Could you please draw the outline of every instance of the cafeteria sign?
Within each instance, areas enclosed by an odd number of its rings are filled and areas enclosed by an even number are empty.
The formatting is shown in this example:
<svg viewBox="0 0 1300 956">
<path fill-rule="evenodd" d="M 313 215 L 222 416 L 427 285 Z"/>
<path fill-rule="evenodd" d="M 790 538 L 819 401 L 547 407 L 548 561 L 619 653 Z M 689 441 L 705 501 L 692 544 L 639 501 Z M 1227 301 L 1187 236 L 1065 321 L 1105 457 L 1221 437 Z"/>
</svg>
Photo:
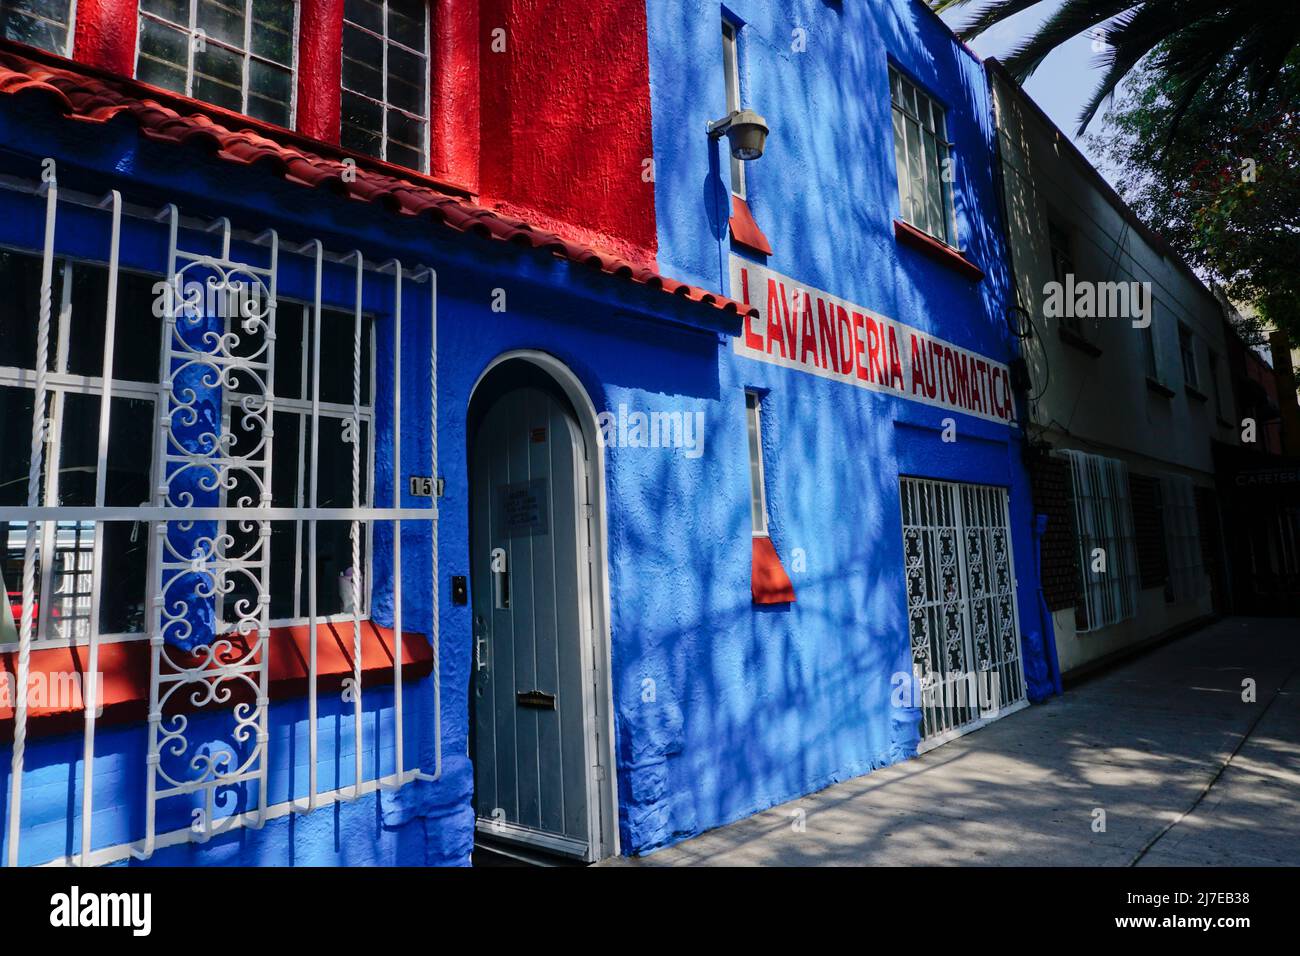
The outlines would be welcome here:
<svg viewBox="0 0 1300 956">
<path fill-rule="evenodd" d="M 758 315 L 746 318 L 742 335 L 734 339 L 734 352 L 747 357 L 1004 424 L 1015 423 L 1014 401 L 1007 366 L 888 318 L 735 256 L 730 259 L 733 296 L 738 290 L 744 303 L 757 308 Z"/>
</svg>

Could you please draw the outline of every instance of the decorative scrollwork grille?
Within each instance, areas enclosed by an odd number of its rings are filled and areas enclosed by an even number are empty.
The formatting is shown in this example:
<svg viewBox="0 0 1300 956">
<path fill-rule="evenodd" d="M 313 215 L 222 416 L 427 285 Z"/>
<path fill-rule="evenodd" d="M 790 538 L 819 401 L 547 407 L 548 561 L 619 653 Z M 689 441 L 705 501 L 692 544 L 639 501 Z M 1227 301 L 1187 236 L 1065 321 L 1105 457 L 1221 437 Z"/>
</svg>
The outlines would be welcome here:
<svg viewBox="0 0 1300 956">
<path fill-rule="evenodd" d="M 900 484 L 909 636 L 914 674 L 920 691 L 923 739 L 931 742 L 1004 713 L 1026 700 L 1020 648 L 1007 493 L 1001 488 L 902 477 Z"/>
</svg>

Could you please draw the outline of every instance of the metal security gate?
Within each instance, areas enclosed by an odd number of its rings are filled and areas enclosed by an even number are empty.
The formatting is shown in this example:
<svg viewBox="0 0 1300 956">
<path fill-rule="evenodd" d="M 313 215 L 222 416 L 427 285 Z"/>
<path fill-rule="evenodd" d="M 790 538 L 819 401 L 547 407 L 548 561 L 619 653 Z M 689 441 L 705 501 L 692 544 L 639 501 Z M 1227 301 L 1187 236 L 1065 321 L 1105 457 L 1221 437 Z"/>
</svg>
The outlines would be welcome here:
<svg viewBox="0 0 1300 956">
<path fill-rule="evenodd" d="M 919 689 L 924 750 L 1026 704 L 1006 490 L 996 487 L 901 477 L 900 485 L 909 630 L 914 675 Z"/>
<path fill-rule="evenodd" d="M 0 186 L 43 200 L 44 249 L 13 251 L 39 268 L 39 303 L 31 368 L 0 368 L 0 384 L 31 409 L 30 455 L 25 468 L 25 504 L 0 507 L 6 565 L 22 583 L 9 598 L 17 626 L 0 630 L 17 652 L 17 687 L 26 687 L 34 647 L 84 645 L 84 750 L 79 805 L 79 853 L 55 862 L 90 864 L 149 857 L 161 846 L 203 841 L 237 826 L 260 827 L 267 819 L 441 775 L 437 530 L 437 465 L 436 274 L 429 268 L 368 261 L 361 252 L 331 253 L 317 240 L 288 245 L 273 231 L 237 233 L 228 220 L 185 219 L 174 204 L 157 211 L 128 205 L 116 190 L 102 199 L 60 191 L 49 159 L 41 185 L 5 180 Z M 99 653 L 103 639 L 149 641 L 151 661 L 142 838 L 129 844 L 97 846 L 92 832 Z M 432 773 L 410 766 L 403 747 L 403 653 L 392 653 L 392 773 L 363 765 L 362 627 L 368 625 L 372 594 L 382 596 L 398 652 L 404 632 L 403 604 L 420 607 L 422 619 L 404 625 L 428 635 L 432 649 Z M 295 785 L 289 800 L 270 804 L 268 661 L 273 626 L 308 628 L 306 754 L 289 758 Z M 351 714 L 354 766 L 328 791 L 318 787 L 318 645 L 326 624 L 349 636 L 352 671 L 341 698 Z M 125 633 L 106 633 L 101 603 L 113 600 L 111 542 L 141 541 L 141 592 Z M 15 698 L 6 863 L 20 862 L 28 713 L 26 694 Z M 58 250 L 61 214 L 74 218 L 64 230 L 104 235 L 103 255 L 85 264 L 104 281 L 94 294 L 68 290 L 77 265 Z M 144 360 L 148 380 L 119 381 L 124 352 L 140 350 L 137 342 L 115 343 L 119 330 L 151 327 L 161 349 Z M 162 241 L 168 258 L 132 278 L 120 260 L 128 226 L 136 240 Z M 133 457 L 150 482 L 146 500 L 115 501 L 113 458 Z M 428 324 L 429 352 L 403 360 L 403 301 L 420 305 L 415 321 Z M 66 319 L 70 297 L 103 322 L 102 338 L 77 344 Z M 89 428 L 85 465 L 59 467 L 64 427 Z M 152 446 L 120 450 L 126 402 L 146 409 L 132 441 L 153 431 Z M 389 434 L 376 437 L 376 350 L 383 347 Z M 64 367 L 69 343 L 102 356 L 102 370 L 76 375 Z M 93 418 L 64 416 L 58 403 L 81 390 L 99 405 Z M 347 570 L 321 588 L 320 550 L 330 550 Z M 387 447 L 389 488 L 376 488 L 375 442 Z M 403 600 L 403 561 L 430 578 Z M 92 475 L 78 496 L 64 494 L 59 483 L 72 471 Z M 290 275 L 300 294 L 296 304 L 281 295 L 281 274 Z M 291 359 L 276 361 L 277 342 L 293 342 Z M 403 447 L 420 452 L 403 471 Z M 277 369 L 294 380 L 280 393 Z M 141 292 L 156 278 L 152 304 Z M 287 486 L 275 469 L 294 472 Z"/>
</svg>

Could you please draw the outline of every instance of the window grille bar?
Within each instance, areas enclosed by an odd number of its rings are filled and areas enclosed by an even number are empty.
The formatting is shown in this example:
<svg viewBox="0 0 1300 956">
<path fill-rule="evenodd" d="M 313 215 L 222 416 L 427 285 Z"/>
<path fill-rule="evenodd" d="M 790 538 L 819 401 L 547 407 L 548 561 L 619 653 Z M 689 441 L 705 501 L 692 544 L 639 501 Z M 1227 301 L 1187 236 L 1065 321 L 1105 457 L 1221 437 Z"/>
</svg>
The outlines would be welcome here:
<svg viewBox="0 0 1300 956">
<path fill-rule="evenodd" d="M 361 692 L 362 678 L 362 644 L 360 614 L 361 590 L 361 546 L 359 521 L 353 520 L 350 528 L 352 563 L 350 587 L 352 604 L 353 650 L 354 735 L 356 742 L 354 793 L 359 797 L 361 792 L 362 766 L 363 713 Z M 362 253 L 358 250 L 356 256 L 354 307 L 353 367 L 352 501 L 354 510 L 360 509 L 360 401 L 362 341 L 362 311 L 364 260 Z M 373 558 L 366 575 L 368 579 L 373 568 Z"/>
<path fill-rule="evenodd" d="M 309 792 L 306 810 L 310 812 L 316 809 L 318 790 L 318 731 L 317 727 L 318 705 L 318 521 L 313 516 L 308 523 L 309 552 L 308 567 L 309 666 L 308 682 Z M 309 492 L 310 508 L 314 511 L 318 506 L 320 381 L 320 369 L 323 245 L 317 238 L 313 243 L 315 252 L 314 296 L 312 309 L 311 390 L 312 417 Z M 359 695 L 359 687 L 354 690 Z"/>
<path fill-rule="evenodd" d="M 49 160 L 44 185 L 46 204 L 36 358 L 36 389 L 34 398 L 28 485 L 28 506 L 35 506 L 39 500 L 46 429 L 47 372 L 51 316 L 54 245 L 58 192 L 56 166 Z M 19 644 L 14 705 L 14 733 L 12 749 L 8 849 L 8 865 L 17 866 L 19 857 L 22 801 L 22 786 L 27 728 L 27 691 L 32 637 L 36 550 L 36 531 L 29 522 L 26 526 L 22 587 L 22 617 L 19 630 Z M 42 554 L 43 563 L 48 565 L 47 555 Z"/>
<path fill-rule="evenodd" d="M 401 520 L 396 516 L 392 525 L 393 571 L 394 687 L 395 770 L 399 780 L 403 771 L 403 730 L 402 663 L 403 635 L 401 553 Z M 392 422 L 393 458 L 393 506 L 395 517 L 402 507 L 401 442 L 400 428 L 401 416 L 402 350 L 402 268 L 400 261 L 394 260 L 393 362 L 393 399 Z"/>
<path fill-rule="evenodd" d="M 82 691 L 84 709 L 82 822 L 80 862 L 84 863 L 90 854 L 92 842 L 94 756 L 95 727 L 99 702 L 99 663 L 100 613 L 102 592 L 103 542 L 106 523 L 94 523 L 88 656 Z M 97 509 L 105 506 L 108 453 L 113 395 L 112 383 L 116 325 L 121 216 L 121 194 L 114 189 L 106 201 L 111 204 L 111 228 L 102 370 L 103 391 L 101 396 L 94 503 Z"/>
</svg>

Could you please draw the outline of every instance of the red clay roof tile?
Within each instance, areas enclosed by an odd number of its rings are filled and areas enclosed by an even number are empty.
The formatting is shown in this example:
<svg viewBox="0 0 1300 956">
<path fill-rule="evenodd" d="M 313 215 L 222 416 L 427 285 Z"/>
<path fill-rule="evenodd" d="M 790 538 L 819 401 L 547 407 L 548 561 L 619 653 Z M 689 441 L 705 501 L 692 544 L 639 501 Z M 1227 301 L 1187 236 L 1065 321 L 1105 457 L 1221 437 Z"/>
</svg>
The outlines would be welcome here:
<svg viewBox="0 0 1300 956">
<path fill-rule="evenodd" d="M 43 62 L 44 53 L 0 39 L 0 95 L 32 94 L 49 97 L 60 111 L 76 121 L 104 123 L 123 113 L 134 119 L 143 135 L 154 141 L 209 147 L 220 160 L 243 165 L 257 165 L 290 182 L 313 188 L 329 188 L 358 201 L 378 203 L 396 213 L 425 218 L 457 231 L 524 246 L 625 279 L 731 313 L 755 315 L 757 309 L 664 276 L 650 263 L 632 263 L 478 205 L 465 198 L 436 188 L 432 180 L 367 157 L 319 144 L 323 150 L 337 152 L 337 159 L 290 145 L 288 141 L 308 142 L 287 131 L 277 140 L 277 128 L 134 81 L 113 76 L 72 61 Z"/>
</svg>

